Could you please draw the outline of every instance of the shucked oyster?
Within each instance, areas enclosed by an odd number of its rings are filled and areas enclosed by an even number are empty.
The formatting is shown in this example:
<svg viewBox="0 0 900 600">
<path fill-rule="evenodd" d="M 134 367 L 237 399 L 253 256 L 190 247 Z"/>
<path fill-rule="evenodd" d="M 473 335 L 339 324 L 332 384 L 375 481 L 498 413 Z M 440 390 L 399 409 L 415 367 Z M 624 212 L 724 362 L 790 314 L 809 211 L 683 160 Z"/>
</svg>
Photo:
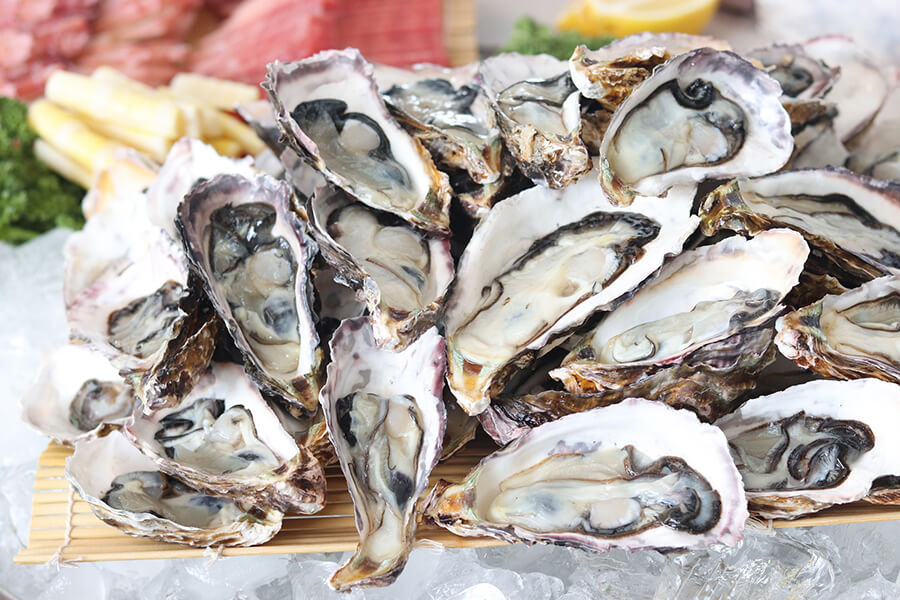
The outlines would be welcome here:
<svg viewBox="0 0 900 600">
<path fill-rule="evenodd" d="M 789 227 L 800 232 L 812 248 L 812 256 L 807 268 L 817 274 L 829 274 L 850 286 L 900 270 L 900 189 L 889 183 L 858 175 L 841 168 L 790 171 L 753 179 L 740 179 L 721 186 L 708 195 L 700 209 L 703 231 L 708 235 L 723 228 L 751 234 L 774 227 Z"/>
<path fill-rule="evenodd" d="M 783 103 L 791 118 L 791 132 L 794 139 L 794 148 L 791 158 L 784 169 L 818 168 L 832 166 L 842 166 L 848 158 L 848 150 L 838 138 L 834 128 L 834 121 L 838 113 L 836 105 L 814 100 L 791 100 Z"/>
<path fill-rule="evenodd" d="M 721 352 L 706 352 L 713 364 L 704 365 L 696 359 L 705 354 L 696 351 L 735 336 L 744 344 L 727 344 L 741 357 L 746 357 L 750 348 L 746 333 L 771 320 L 783 309 L 782 300 L 797 283 L 808 254 L 808 248 L 801 235 L 788 229 L 766 231 L 749 240 L 735 235 L 716 244 L 684 252 L 663 267 L 655 279 L 638 290 L 633 297 L 604 317 L 600 324 L 582 340 L 551 375 L 564 383 L 569 391 L 582 393 L 606 390 L 624 396 L 639 396 L 664 401 L 678 408 L 689 407 L 710 421 L 730 411 L 736 395 L 755 385 L 756 376 L 773 358 L 773 352 L 762 352 L 763 360 L 741 373 L 735 373 L 734 363 L 722 360 Z M 686 359 L 690 360 L 691 374 L 683 373 L 679 366 Z M 764 338 L 767 347 L 773 336 L 769 332 Z M 741 375 L 747 380 L 738 385 Z"/>
<path fill-rule="evenodd" d="M 717 50 L 732 50 L 729 43 L 709 37 L 676 33 L 638 33 L 612 42 L 596 50 L 589 50 L 585 45 L 577 46 L 569 62 L 571 79 L 584 97 L 596 100 L 608 110 L 615 110 L 628 96 L 634 88 L 650 76 L 654 68 L 676 56 L 698 48 L 713 48 Z"/>
<path fill-rule="evenodd" d="M 135 402 L 131 388 L 119 376 L 116 369 L 110 365 L 108 360 L 84 345 L 69 344 L 55 349 L 45 355 L 34 382 L 21 399 L 23 421 L 43 434 L 50 437 L 59 443 L 70 444 L 102 435 L 122 425 L 131 417 Z"/>
<path fill-rule="evenodd" d="M 266 81 L 262 84 L 276 108 L 277 119 L 291 148 L 320 170 L 329 181 L 370 206 L 396 214 L 415 225 L 430 231 L 445 233 L 449 232 L 449 215 L 450 189 L 446 176 L 436 169 L 424 147 L 404 131 L 389 114 L 374 82 L 372 66 L 354 48 L 341 51 L 326 51 L 301 61 L 284 64 L 276 61 L 270 65 Z"/>
<path fill-rule="evenodd" d="M 690 213 L 694 189 L 678 188 L 671 190 L 667 198 L 638 198 L 626 209 L 612 207 L 596 180 L 583 180 L 558 192 L 540 186 L 523 192 L 496 205 L 477 228 L 459 263 L 457 280 L 444 318 L 448 349 L 448 381 L 458 401 L 469 414 L 482 413 L 515 369 L 526 366 L 537 352 L 546 352 L 561 335 L 569 332 L 595 312 L 608 307 L 658 269 L 667 255 L 678 253 L 697 223 Z"/>
<path fill-rule="evenodd" d="M 293 211 L 289 186 L 263 175 L 250 179 L 235 175 L 222 175 L 193 188 L 179 208 L 178 225 L 191 261 L 203 280 L 212 302 L 245 359 L 245 367 L 267 392 L 276 394 L 298 417 L 316 411 L 322 356 L 312 312 L 312 286 L 309 269 L 318 247 L 308 234 L 306 223 Z"/>
<path fill-rule="evenodd" d="M 648 549 L 703 548 L 715 543 L 734 544 L 741 539 L 748 510 L 739 475 L 731 462 L 725 438 L 717 428 L 700 423 L 693 414 L 641 399 L 628 399 L 616 405 L 571 415 L 533 429 L 507 447 L 483 459 L 460 485 L 441 480 L 429 497 L 424 514 L 436 524 L 462 536 L 486 535 L 510 542 L 546 542 L 598 551 L 618 547 L 631 550 Z M 652 422 L 653 428 L 640 426 Z"/>
<path fill-rule="evenodd" d="M 733 413 L 716 422 L 728 439 L 732 455 L 743 479 L 751 511 L 767 518 L 793 518 L 837 504 L 855 501 L 867 495 L 875 478 L 900 473 L 900 443 L 895 433 L 895 425 L 900 417 L 900 386 L 873 379 L 862 379 L 851 381 L 813 381 L 749 401 Z"/>
<path fill-rule="evenodd" d="M 159 471 L 156 465 L 133 446 L 117 431 L 103 438 L 78 442 L 74 453 L 66 462 L 66 476 L 76 491 L 89 505 L 98 518 L 130 535 L 202 547 L 213 546 L 250 546 L 265 543 L 281 529 L 283 513 L 273 508 L 258 507 L 238 499 L 204 494 L 179 480 Z"/>
<path fill-rule="evenodd" d="M 328 581 L 333 588 L 343 592 L 355 586 L 389 585 L 400 575 L 411 549 L 416 525 L 415 507 L 418 498 L 426 488 L 430 472 L 439 459 L 444 431 L 445 413 L 441 394 L 444 371 L 444 342 L 435 328 L 430 329 L 403 351 L 397 353 L 377 347 L 371 326 L 364 317 L 344 321 L 331 340 L 332 363 L 328 367 L 328 381 L 320 394 L 329 434 L 334 444 L 353 500 L 360 543 L 355 553 Z"/>
<path fill-rule="evenodd" d="M 827 65 L 821 60 L 809 55 L 801 44 L 774 44 L 769 46 L 749 51 L 745 56 L 759 61 L 768 72 L 782 87 L 782 101 L 819 99 L 826 95 L 841 75 L 839 67 Z"/>
<path fill-rule="evenodd" d="M 258 504 L 306 514 L 316 512 L 324 506 L 325 480 L 321 467 L 305 447 L 298 447 L 240 366 L 229 363 L 214 363 L 179 405 L 157 411 L 150 415 L 140 414 L 124 430 L 126 436 L 164 472 L 178 477 L 207 493 L 240 497 Z"/>
<path fill-rule="evenodd" d="M 790 156 L 793 147 L 788 116 L 779 100 L 781 86 L 764 72 L 733 53 L 701 48 L 676 57 L 657 70 L 630 94 L 615 111 L 600 148 L 600 177 L 615 204 L 627 204 L 634 194 L 659 195 L 672 185 L 692 183 L 708 179 L 769 173 L 783 166 Z"/>
<path fill-rule="evenodd" d="M 526 56 L 510 53 L 484 59 L 479 69 L 479 78 L 496 115 L 505 144 L 515 159 L 522 173 L 536 183 L 555 188 L 562 188 L 572 183 L 590 169 L 589 155 L 580 137 L 581 127 L 580 96 L 566 68 L 566 63 L 547 55 Z"/>
<path fill-rule="evenodd" d="M 312 228 L 325 258 L 335 270 L 337 279 L 355 290 L 360 300 L 366 302 L 377 342 L 388 348 L 401 349 L 434 324 L 453 277 L 454 267 L 448 240 L 429 237 L 393 215 L 377 211 L 354 201 L 342 191 L 320 186 L 308 204 Z"/>
<path fill-rule="evenodd" d="M 811 369 L 827 377 L 850 379 L 873 377 L 900 384 L 900 276 L 888 276 L 874 280 L 841 295 L 827 295 L 816 303 L 791 313 L 779 319 L 776 325 L 778 332 L 776 343 L 781 353 L 801 366 Z"/>
</svg>

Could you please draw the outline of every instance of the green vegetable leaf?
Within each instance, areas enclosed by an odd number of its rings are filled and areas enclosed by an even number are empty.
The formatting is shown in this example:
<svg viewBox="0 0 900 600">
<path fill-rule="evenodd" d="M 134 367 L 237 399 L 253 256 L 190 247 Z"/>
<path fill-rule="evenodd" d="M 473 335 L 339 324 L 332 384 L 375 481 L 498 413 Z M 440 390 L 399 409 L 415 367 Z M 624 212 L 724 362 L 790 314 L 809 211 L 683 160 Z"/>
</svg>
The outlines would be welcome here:
<svg viewBox="0 0 900 600">
<path fill-rule="evenodd" d="M 546 53 L 562 60 L 568 60 L 577 46 L 583 44 L 592 50 L 604 46 L 616 38 L 612 36 L 599 36 L 589 37 L 573 32 L 554 32 L 549 27 L 540 24 L 530 17 L 522 17 L 515 24 L 509 41 L 500 51 L 505 52 L 517 52 L 523 54 L 535 54 Z"/>
<path fill-rule="evenodd" d="M 85 223 L 80 206 L 85 191 L 77 185 L 60 177 L 37 159 L 33 153 L 33 145 L 37 135 L 27 126 L 27 108 L 23 103 L 11 98 L 0 97 L 0 240 L 16 244 L 24 242 L 54 227 L 79 228 Z"/>
</svg>

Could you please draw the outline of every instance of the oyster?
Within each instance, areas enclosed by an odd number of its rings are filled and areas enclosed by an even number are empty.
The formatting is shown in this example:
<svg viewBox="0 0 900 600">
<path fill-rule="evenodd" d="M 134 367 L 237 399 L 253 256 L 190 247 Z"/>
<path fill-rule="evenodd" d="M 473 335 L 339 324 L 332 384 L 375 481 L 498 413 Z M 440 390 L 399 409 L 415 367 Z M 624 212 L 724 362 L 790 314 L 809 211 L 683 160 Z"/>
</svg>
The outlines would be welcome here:
<svg viewBox="0 0 900 600">
<path fill-rule="evenodd" d="M 321 466 L 305 447 L 298 447 L 240 366 L 229 363 L 214 363 L 179 405 L 149 414 L 140 414 L 123 430 L 126 436 L 165 473 L 176 476 L 200 490 L 214 495 L 239 496 L 256 504 L 307 514 L 316 512 L 324 506 L 325 480 Z"/>
<path fill-rule="evenodd" d="M 673 58 L 637 87 L 617 109 L 606 131 L 600 150 L 600 177 L 615 204 L 628 204 L 635 194 L 659 195 L 673 185 L 692 183 L 708 179 L 769 173 L 782 167 L 790 157 L 793 146 L 789 119 L 779 100 L 781 86 L 764 72 L 733 53 L 703 48 Z"/>
<path fill-rule="evenodd" d="M 828 94 L 828 101 L 837 104 L 839 112 L 835 120 L 835 130 L 840 140 L 846 142 L 865 128 L 881 107 L 890 89 L 890 84 L 883 70 L 861 51 L 850 37 L 839 35 L 830 35 L 812 39 L 801 45 L 807 54 L 826 63 L 830 66 L 840 68 L 840 78 L 836 81 Z"/>
<path fill-rule="evenodd" d="M 784 169 L 818 168 L 832 166 L 843 166 L 849 155 L 847 149 L 838 138 L 834 128 L 834 120 L 838 114 L 836 106 L 815 100 L 785 102 L 784 105 L 790 116 L 791 122 L 791 131 L 794 138 L 794 150 L 791 157 Z"/>
<path fill-rule="evenodd" d="M 477 228 L 458 265 L 457 278 L 444 318 L 448 350 L 448 382 L 459 403 L 471 416 L 482 412 L 515 370 L 528 365 L 536 353 L 544 353 L 554 346 L 554 341 L 634 289 L 660 266 L 667 255 L 678 253 L 697 223 L 690 211 L 694 188 L 675 188 L 666 199 L 638 198 L 627 210 L 611 206 L 597 180 L 584 180 L 559 192 L 542 187 L 531 188 L 495 206 Z"/>
<path fill-rule="evenodd" d="M 698 48 L 713 48 L 717 50 L 732 50 L 727 42 L 710 37 L 677 33 L 651 33 L 647 32 L 631 35 L 612 42 L 595 50 L 590 50 L 584 45 L 578 46 L 569 60 L 569 70 L 573 82 L 584 97 L 596 100 L 606 109 L 615 110 L 639 84 L 649 77 L 655 68 L 676 56 Z"/>
<path fill-rule="evenodd" d="M 132 415 L 135 403 L 131 388 L 120 378 L 116 369 L 101 355 L 92 351 L 86 346 L 69 344 L 54 349 L 44 356 L 34 382 L 21 398 L 22 420 L 37 431 L 62 444 L 69 444 L 103 435 L 125 423 Z"/>
<path fill-rule="evenodd" d="M 580 95 L 566 68 L 566 63 L 547 55 L 524 56 L 510 53 L 484 59 L 479 69 L 479 79 L 495 113 L 506 146 L 516 161 L 522 173 L 536 183 L 554 188 L 562 188 L 572 183 L 590 169 L 589 155 L 580 137 L 581 128 Z"/>
<path fill-rule="evenodd" d="M 880 278 L 840 295 L 827 295 L 816 303 L 791 313 L 779 319 L 776 325 L 778 332 L 776 343 L 781 353 L 801 366 L 811 369 L 827 377 L 846 379 L 872 377 L 900 384 L 900 275 Z"/>
<path fill-rule="evenodd" d="M 855 174 L 843 168 L 826 168 L 784 172 L 760 178 L 736 180 L 719 187 L 707 196 L 700 209 L 702 228 L 707 235 L 724 228 L 751 234 L 774 227 L 788 227 L 800 232 L 813 250 L 807 269 L 819 275 L 828 274 L 837 278 L 842 284 L 854 286 L 870 279 L 895 272 L 900 266 L 900 190 L 895 185 Z"/>
<path fill-rule="evenodd" d="M 780 303 L 797 283 L 809 251 L 801 235 L 791 230 L 781 229 L 764 232 L 749 240 L 736 235 L 711 245 L 684 252 L 665 265 L 654 280 L 640 288 L 631 298 L 604 317 L 599 326 L 585 336 L 551 375 L 564 383 L 570 392 L 583 393 L 607 390 L 626 396 L 637 396 L 664 401 L 678 408 L 692 408 L 703 418 L 712 420 L 730 411 L 736 393 L 756 384 L 753 376 L 740 386 L 735 386 L 738 374 L 724 366 L 734 367 L 734 363 L 723 361 L 720 350 L 730 350 L 732 356 L 745 358 L 751 354 L 750 331 L 773 320 L 784 307 Z M 761 338 L 763 351 L 757 354 L 769 360 L 753 364 L 752 375 L 756 375 L 774 356 L 767 350 L 772 338 L 771 332 L 763 332 Z M 714 368 L 701 369 L 700 356 L 713 359 Z M 689 359 L 691 375 L 684 373 L 680 363 Z M 738 336 L 723 346 L 709 345 Z M 687 383 L 693 381 L 704 382 L 696 387 Z"/>
<path fill-rule="evenodd" d="M 245 359 L 245 366 L 266 392 L 277 395 L 298 417 L 316 411 L 322 358 L 312 307 L 313 290 L 309 270 L 318 247 L 308 234 L 306 223 L 293 211 L 289 187 L 262 174 L 250 180 L 238 175 L 220 175 L 194 188 L 180 206 L 177 223 L 191 262 L 202 279 L 214 306 Z"/>
<path fill-rule="evenodd" d="M 782 87 L 782 101 L 820 99 L 829 92 L 841 75 L 839 67 L 831 67 L 821 60 L 809 55 L 801 44 L 782 44 L 778 43 L 769 46 L 752 50 L 743 55 L 747 58 L 757 60 Z"/>
<path fill-rule="evenodd" d="M 459 485 L 440 480 L 428 498 L 424 515 L 436 524 L 464 537 L 486 535 L 510 542 L 549 542 L 598 552 L 616 547 L 632 550 L 645 549 L 703 548 L 715 543 L 734 545 L 742 538 L 747 509 L 740 477 L 729 458 L 726 440 L 717 428 L 700 423 L 693 414 L 641 399 L 628 399 L 618 404 L 564 417 L 533 429 L 502 450 L 483 459 Z M 639 427 L 638 423 L 654 423 L 652 430 Z"/>
<path fill-rule="evenodd" d="M 336 590 L 345 591 L 357 586 L 387 585 L 393 582 L 405 566 L 414 538 L 416 501 L 427 486 L 430 472 L 439 459 L 444 432 L 445 414 L 441 394 L 444 371 L 444 342 L 435 327 L 426 331 L 404 351 L 397 353 L 377 347 L 371 326 L 365 318 L 343 321 L 330 343 L 332 359 L 321 395 L 327 425 L 353 500 L 360 542 L 355 554 L 331 576 L 329 583 Z"/>
<path fill-rule="evenodd" d="M 900 86 L 895 83 L 883 105 L 869 126 L 849 142 L 850 156 L 845 165 L 856 172 L 878 178 L 900 181 Z"/>
<path fill-rule="evenodd" d="M 366 304 L 378 344 L 387 348 L 402 349 L 435 323 L 453 277 L 454 267 L 448 240 L 429 237 L 393 215 L 375 211 L 357 202 L 339 190 L 321 187 L 310 201 L 309 211 L 313 233 L 318 240 L 323 256 L 335 270 L 337 280 L 355 290 L 359 299 Z"/>
<path fill-rule="evenodd" d="M 868 494 L 874 480 L 882 476 L 900 473 L 900 450 L 893 428 L 900 416 L 900 386 L 874 379 L 862 379 L 851 381 L 813 381 L 749 401 L 733 413 L 716 422 L 728 439 L 734 461 L 743 479 L 751 511 L 766 518 L 793 518 L 837 504 L 859 500 Z"/>
<path fill-rule="evenodd" d="M 130 535 L 200 547 L 219 546 L 250 546 L 265 543 L 281 529 L 283 513 L 271 507 L 262 508 L 238 499 L 205 494 L 177 479 L 159 471 L 156 465 L 128 442 L 118 431 L 105 437 L 77 443 L 74 454 L 66 461 L 65 473 L 75 490 L 98 518 Z"/>
<path fill-rule="evenodd" d="M 329 340 L 334 332 L 343 320 L 364 315 L 367 307 L 364 302 L 358 300 L 354 291 L 346 286 L 337 282 L 338 272 L 325 262 L 322 266 L 313 268 L 313 283 L 318 301 L 317 312 L 319 319 L 318 329 L 320 340 Z"/>
<path fill-rule="evenodd" d="M 284 64 L 277 61 L 270 64 L 266 81 L 262 84 L 276 108 L 278 122 L 290 147 L 314 166 L 332 183 L 371 207 L 394 213 L 417 226 L 433 232 L 449 233 L 450 188 L 446 176 L 436 169 L 424 147 L 400 128 L 388 112 L 374 82 L 372 66 L 354 48 L 341 51 L 326 51 L 301 61 Z"/>
</svg>

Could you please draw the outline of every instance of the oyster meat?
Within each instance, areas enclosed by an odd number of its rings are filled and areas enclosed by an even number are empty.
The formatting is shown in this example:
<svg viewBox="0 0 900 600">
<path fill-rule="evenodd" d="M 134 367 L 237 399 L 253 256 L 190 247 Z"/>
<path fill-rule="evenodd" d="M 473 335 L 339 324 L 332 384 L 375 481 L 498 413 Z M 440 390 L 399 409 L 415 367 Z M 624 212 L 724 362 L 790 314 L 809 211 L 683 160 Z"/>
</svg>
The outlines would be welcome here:
<svg viewBox="0 0 900 600">
<path fill-rule="evenodd" d="M 747 509 L 740 477 L 730 459 L 725 438 L 714 426 L 701 424 L 690 411 L 678 411 L 656 402 L 632 398 L 615 405 L 571 415 L 535 428 L 505 448 L 486 457 L 458 485 L 440 480 L 428 498 L 424 515 L 434 523 L 462 536 L 490 536 L 509 542 L 552 543 L 600 552 L 615 547 L 631 550 L 646 549 L 703 548 L 715 543 L 734 545 L 742 538 Z M 652 430 L 637 424 L 654 423 Z"/>
<path fill-rule="evenodd" d="M 733 413 L 716 422 L 728 439 L 734 461 L 742 476 L 751 511 L 765 518 L 795 518 L 836 504 L 857 501 L 868 494 L 874 480 L 880 477 L 900 473 L 900 449 L 893 427 L 900 417 L 900 386 L 875 379 L 860 379 L 851 381 L 820 380 L 807 383 L 749 401 Z"/>
<path fill-rule="evenodd" d="M 357 202 L 339 190 L 320 187 L 310 201 L 309 212 L 313 234 L 318 241 L 323 256 L 335 270 L 337 280 L 355 290 L 358 298 L 366 304 L 377 342 L 386 348 L 402 349 L 436 321 L 454 274 L 454 267 L 448 240 L 428 236 L 393 215 L 373 210 Z"/>
<path fill-rule="evenodd" d="M 554 341 L 634 289 L 660 266 L 667 255 L 676 254 L 697 225 L 690 211 L 694 188 L 671 189 L 668 198 L 639 198 L 627 209 L 612 207 L 597 180 L 583 180 L 558 192 L 538 185 L 496 205 L 477 228 L 458 264 L 457 279 L 444 318 L 448 349 L 448 382 L 459 403 L 471 415 L 482 413 L 515 369 L 528 365 L 537 352 L 543 353 L 554 347 Z"/>
<path fill-rule="evenodd" d="M 354 555 L 331 576 L 330 585 L 341 592 L 353 587 L 389 585 L 397 578 L 405 565 L 414 540 L 416 502 L 427 486 L 429 474 L 439 459 L 444 432 L 445 412 L 441 396 L 444 372 L 444 343 L 436 328 L 431 328 L 400 353 L 377 347 L 371 326 L 365 317 L 343 321 L 330 343 L 332 362 L 328 367 L 328 380 L 320 395 L 326 422 L 353 500 L 360 543 Z"/>
<path fill-rule="evenodd" d="M 50 351 L 43 358 L 34 382 L 21 398 L 22 420 L 34 429 L 59 443 L 71 445 L 79 441 L 101 436 L 121 426 L 131 417 L 135 404 L 131 388 L 121 378 L 105 357 L 83 345 L 68 344 Z"/>
<path fill-rule="evenodd" d="M 777 43 L 769 46 L 752 50 L 744 54 L 748 58 L 757 60 L 781 86 L 783 101 L 820 99 L 828 93 L 841 76 L 840 67 L 831 67 L 821 60 L 808 54 L 802 44 L 785 44 Z"/>
<path fill-rule="evenodd" d="M 423 229 L 444 234 L 449 233 L 449 216 L 450 188 L 446 175 L 436 169 L 426 149 L 399 126 L 389 114 L 373 79 L 373 67 L 354 49 L 321 52 L 305 60 L 284 64 L 277 61 L 270 64 L 267 79 L 263 84 L 277 112 L 277 120 L 290 147 L 314 166 L 332 183 L 369 206 L 393 213 Z"/>
<path fill-rule="evenodd" d="M 783 308 L 781 302 L 797 283 L 809 251 L 802 236 L 790 229 L 764 231 L 750 241 L 740 236 L 732 236 L 712 245 L 685 251 L 664 266 L 656 278 L 639 289 L 634 296 L 604 317 L 599 326 L 585 336 L 551 375 L 564 383 L 571 393 L 585 393 L 606 390 L 625 396 L 637 396 L 664 401 L 678 408 L 692 408 L 704 419 L 712 420 L 730 411 L 739 393 L 755 384 L 757 374 L 775 356 L 766 350 L 759 354 L 766 359 L 741 374 L 734 372 L 734 363 L 723 362 L 721 352 L 708 352 L 715 366 L 701 371 L 697 350 L 739 335 L 726 345 L 743 358 L 753 346 L 746 333 L 773 320 Z M 689 358 L 694 374 L 687 376 L 679 363 Z M 772 338 L 771 331 L 762 335 L 766 349 Z"/>
<path fill-rule="evenodd" d="M 739 179 L 719 187 L 707 196 L 700 209 L 703 232 L 708 235 L 723 228 L 751 234 L 774 227 L 788 227 L 798 231 L 805 237 L 812 250 L 807 270 L 836 277 L 842 284 L 852 286 L 900 270 L 900 189 L 890 183 L 855 174 L 843 168 L 829 168 L 791 171 L 753 179 Z"/>
<path fill-rule="evenodd" d="M 781 353 L 801 366 L 815 371 L 827 377 L 846 379 L 872 377 L 900 384 L 900 275 L 879 278 L 840 295 L 827 295 L 817 302 L 784 316 L 778 320 L 776 343 Z"/>
<path fill-rule="evenodd" d="M 305 447 L 299 447 L 240 366 L 229 363 L 214 363 L 178 406 L 159 410 L 151 414 L 139 414 L 124 430 L 126 436 L 165 473 L 176 476 L 202 491 L 216 495 L 238 496 L 261 506 L 273 506 L 284 512 L 291 511 L 307 514 L 321 510 L 325 501 L 325 479 L 320 464 Z"/>
<path fill-rule="evenodd" d="M 781 88 L 769 75 L 733 53 L 702 48 L 678 56 L 666 63 L 635 89 L 615 111 L 600 148 L 600 176 L 614 203 L 627 205 L 635 194 L 659 195 L 673 185 L 726 177 L 760 175 L 777 170 L 788 161 L 793 147 L 788 116 L 779 99 Z"/>
<path fill-rule="evenodd" d="M 238 175 L 220 175 L 194 188 L 181 204 L 177 221 L 190 260 L 202 279 L 212 303 L 244 357 L 246 367 L 267 393 L 275 394 L 299 417 L 316 411 L 323 354 L 319 342 L 312 311 L 313 291 L 309 270 L 318 247 L 307 232 L 307 225 L 293 209 L 291 193 L 287 185 L 262 174 L 250 180 Z"/>
<path fill-rule="evenodd" d="M 506 146 L 516 161 L 522 173 L 536 183 L 554 188 L 562 188 L 574 182 L 591 168 L 587 149 L 580 138 L 581 128 L 580 95 L 571 78 L 564 62 L 547 55 L 528 56 L 510 53 L 491 57 L 482 61 L 479 70 L 479 79 L 495 113 Z"/>
<path fill-rule="evenodd" d="M 199 547 L 222 546 L 250 546 L 265 543 L 281 529 L 283 513 L 271 507 L 259 507 L 238 499 L 202 493 L 176 478 L 159 471 L 156 465 L 133 446 L 117 431 L 105 437 L 77 443 L 74 454 L 66 461 L 65 473 L 75 490 L 98 518 L 130 535 Z"/>
</svg>

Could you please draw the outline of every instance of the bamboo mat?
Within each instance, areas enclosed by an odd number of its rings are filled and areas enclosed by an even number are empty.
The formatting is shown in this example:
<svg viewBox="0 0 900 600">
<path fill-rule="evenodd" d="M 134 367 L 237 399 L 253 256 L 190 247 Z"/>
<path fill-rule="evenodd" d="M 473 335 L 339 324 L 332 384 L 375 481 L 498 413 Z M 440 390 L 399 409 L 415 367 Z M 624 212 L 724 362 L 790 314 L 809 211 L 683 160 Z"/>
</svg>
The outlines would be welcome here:
<svg viewBox="0 0 900 600">
<path fill-rule="evenodd" d="M 129 536 L 102 522 L 91 513 L 89 506 L 71 490 L 64 476 L 65 459 L 71 454 L 71 449 L 51 443 L 40 457 L 36 474 L 29 545 L 15 556 L 15 562 L 21 564 L 45 563 L 56 556 L 62 561 L 97 561 L 201 557 L 209 554 L 209 550 L 153 541 Z M 328 503 L 324 510 L 313 516 L 287 516 L 280 532 L 266 544 L 245 548 L 223 548 L 220 555 L 228 556 L 345 551 L 355 549 L 358 540 L 354 522 L 352 504 L 341 472 L 337 464 L 327 467 Z M 787 527 L 895 520 L 900 520 L 900 509 L 859 502 L 829 509 L 806 518 L 772 523 L 775 527 Z M 433 474 L 432 485 L 437 478 L 459 481 L 479 459 L 493 449 L 488 441 L 478 439 L 445 462 L 438 465 Z M 440 543 L 447 547 L 471 547 L 504 545 L 500 541 L 489 538 L 465 538 L 456 536 L 443 529 L 423 526 L 418 529 L 418 537 Z M 67 517 L 71 504 L 72 518 L 67 544 Z"/>
</svg>

